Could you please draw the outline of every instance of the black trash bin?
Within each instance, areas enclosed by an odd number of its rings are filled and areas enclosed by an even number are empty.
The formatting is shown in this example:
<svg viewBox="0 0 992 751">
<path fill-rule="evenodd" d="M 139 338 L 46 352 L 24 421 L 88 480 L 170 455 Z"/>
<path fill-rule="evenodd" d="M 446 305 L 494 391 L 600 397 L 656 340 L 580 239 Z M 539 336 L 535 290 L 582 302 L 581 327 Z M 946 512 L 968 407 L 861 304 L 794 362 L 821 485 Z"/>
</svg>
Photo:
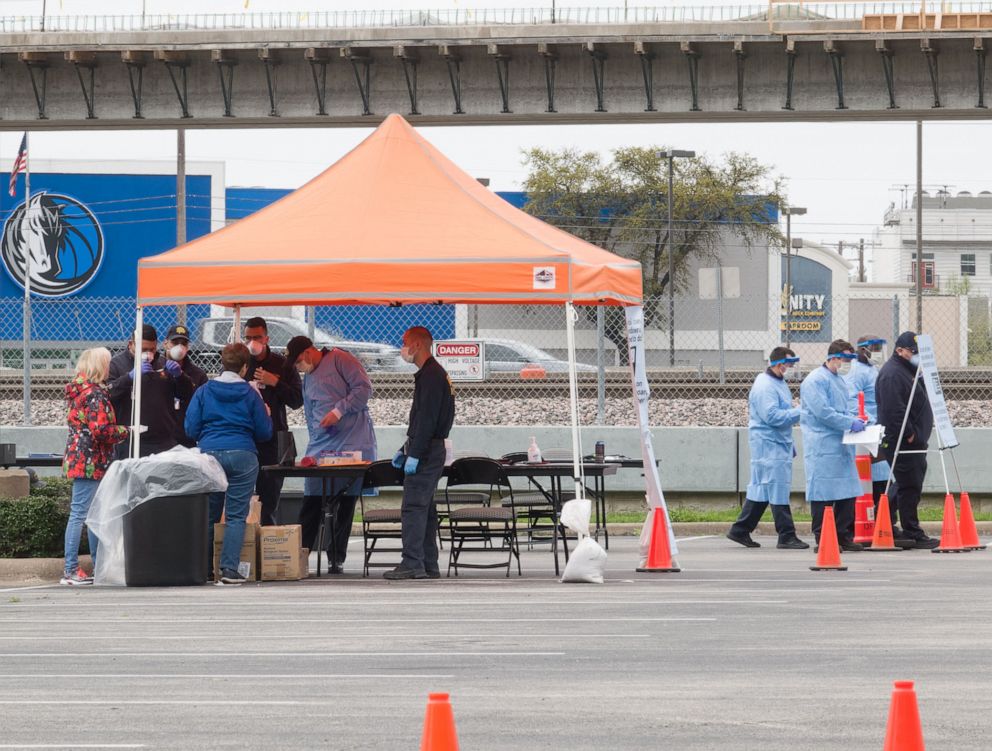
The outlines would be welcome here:
<svg viewBox="0 0 992 751">
<path fill-rule="evenodd" d="M 152 498 L 127 512 L 123 518 L 123 534 L 125 569 L 125 582 L 127 586 L 181 586 L 206 584 L 208 570 L 208 494 L 191 494 Z"/>
</svg>

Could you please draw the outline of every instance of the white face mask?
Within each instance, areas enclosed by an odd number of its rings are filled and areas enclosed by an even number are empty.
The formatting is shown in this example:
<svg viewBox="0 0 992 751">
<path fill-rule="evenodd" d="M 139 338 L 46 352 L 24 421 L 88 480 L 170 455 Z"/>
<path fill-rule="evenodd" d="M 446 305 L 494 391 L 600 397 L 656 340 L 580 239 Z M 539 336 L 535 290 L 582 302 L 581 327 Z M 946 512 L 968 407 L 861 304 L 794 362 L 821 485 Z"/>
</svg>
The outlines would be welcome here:
<svg viewBox="0 0 992 751">
<path fill-rule="evenodd" d="M 264 350 L 264 345 L 260 342 L 253 340 L 246 345 L 252 357 L 256 357 L 262 354 Z"/>
<path fill-rule="evenodd" d="M 151 362 L 154 358 L 154 354 L 150 352 L 143 351 L 141 354 L 141 358 L 142 362 Z"/>
<path fill-rule="evenodd" d="M 172 360 L 181 361 L 186 355 L 188 351 L 188 347 L 184 345 L 178 344 L 170 348 L 169 355 Z"/>
<path fill-rule="evenodd" d="M 410 352 L 408 347 L 405 344 L 401 349 L 400 355 L 403 360 L 408 363 L 414 363 L 416 357 Z"/>
<path fill-rule="evenodd" d="M 920 365 L 920 356 L 917 354 L 913 354 L 909 361 L 912 366 L 917 367 Z"/>
<path fill-rule="evenodd" d="M 837 371 L 838 375 L 844 376 L 848 374 L 851 370 L 852 364 L 850 360 L 841 360 Z"/>
<path fill-rule="evenodd" d="M 301 361 L 297 363 L 297 369 L 300 375 L 304 376 L 308 375 L 313 372 L 314 368 L 313 364 L 306 361 Z"/>
<path fill-rule="evenodd" d="M 880 365 L 884 363 L 885 359 L 883 351 L 874 351 L 870 353 L 870 362 L 876 365 Z"/>
</svg>

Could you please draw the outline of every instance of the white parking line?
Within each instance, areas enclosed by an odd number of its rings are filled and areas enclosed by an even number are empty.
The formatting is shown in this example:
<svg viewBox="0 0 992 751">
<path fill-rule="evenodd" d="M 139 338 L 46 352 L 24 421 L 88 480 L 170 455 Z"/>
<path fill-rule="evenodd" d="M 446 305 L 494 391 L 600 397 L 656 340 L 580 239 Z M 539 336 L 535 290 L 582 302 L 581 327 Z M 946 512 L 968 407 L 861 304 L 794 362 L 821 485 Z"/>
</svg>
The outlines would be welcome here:
<svg viewBox="0 0 992 751">
<path fill-rule="evenodd" d="M 422 641 L 426 639 L 459 638 L 470 636 L 479 639 L 497 639 L 520 640 L 520 633 L 484 633 L 474 630 L 470 632 L 452 633 L 432 632 L 428 634 L 419 633 L 409 634 L 394 632 L 371 633 L 365 631 L 350 633 L 335 631 L 334 638 L 384 638 L 394 640 L 402 639 Z M 147 635 L 86 635 L 86 642 L 103 641 L 113 642 L 124 641 L 217 641 L 217 634 L 164 635 L 149 634 Z M 259 639 L 266 641 L 314 639 L 327 640 L 326 632 L 308 635 L 295 632 L 281 637 L 267 634 L 237 634 L 237 640 Z M 569 633 L 569 638 L 622 639 L 654 638 L 652 634 L 596 633 Z M 65 636 L 41 635 L 26 634 L 21 636 L 0 636 L 0 641 L 65 641 Z M 545 638 L 558 639 L 562 637 L 562 633 L 536 634 L 527 632 L 527 639 Z M 6 677 L 0 674 L 0 678 Z"/>
<path fill-rule="evenodd" d="M 494 624 L 493 618 L 477 618 L 473 619 L 445 618 L 415 619 L 405 618 L 387 619 L 371 617 L 351 619 L 253 619 L 249 618 L 177 619 L 156 618 L 148 619 L 127 619 L 113 622 L 113 625 L 132 624 L 266 624 L 270 623 L 283 624 L 315 623 L 322 624 L 345 623 L 390 623 L 411 624 L 434 623 L 477 623 Z M 500 618 L 497 623 L 563 623 L 596 622 L 623 623 L 630 622 L 708 622 L 718 620 L 711 617 L 651 617 L 583 618 L 516 618 L 510 619 Z M 50 624 L 50 619 L 0 619 L 0 623 L 33 623 Z M 109 625 L 107 619 L 72 619 L 72 624 L 93 623 Z M 67 620 L 63 615 L 59 620 L 63 622 Z"/>
<path fill-rule="evenodd" d="M 143 744 L 99 744 L 73 743 L 71 744 L 0 744 L 0 749 L 139 749 L 148 747 Z"/>
<path fill-rule="evenodd" d="M 58 588 L 62 585 L 56 584 L 46 584 L 44 585 L 38 585 L 19 587 L 6 588 L 0 589 L 0 593 L 9 592 L 20 592 L 32 590 L 55 588 Z M 24 748 L 24 746 L 17 746 L 17 748 Z M 0 746 L 0 748 L 5 748 L 5 746 Z"/>
<path fill-rule="evenodd" d="M 87 658 L 91 657 L 103 659 L 112 657 L 222 658 L 241 657 L 304 658 L 372 658 L 420 657 L 564 657 L 566 652 L 521 651 L 517 652 L 474 651 L 458 652 L 445 651 L 395 652 L 108 652 L 71 652 L 56 653 L 0 653 L 0 658 Z"/>
<path fill-rule="evenodd" d="M 565 600 L 549 602 L 535 598 L 519 600 L 490 599 L 482 600 L 419 600 L 415 601 L 393 600 L 291 600 L 276 599 L 265 596 L 265 607 L 325 607 L 334 609 L 376 607 L 388 608 L 401 607 L 476 607 L 530 606 L 543 608 L 554 607 L 619 605 L 698 604 L 788 604 L 788 600 L 714 599 L 617 599 Z M 72 601 L 70 609 L 101 610 L 111 610 L 118 616 L 124 604 L 132 604 L 145 612 L 153 606 L 160 606 L 164 609 L 174 610 L 178 604 L 174 601 L 158 602 L 124 603 L 116 601 L 85 603 Z M 52 610 L 58 605 L 50 601 L 39 603 L 18 603 L 15 609 L 41 608 Z M 247 609 L 255 607 L 255 602 L 225 602 L 221 606 L 226 609 L 242 607 Z M 218 603 L 210 602 L 210 608 L 216 607 Z M 62 609 L 60 617 L 67 613 Z M 631 591 L 626 588 L 625 595 Z"/>
<path fill-rule="evenodd" d="M 304 678 L 309 685 L 315 680 L 376 679 L 394 680 L 401 679 L 413 680 L 434 679 L 453 679 L 455 674 L 383 674 L 377 673 L 355 674 L 315 674 L 304 676 L 297 674 L 186 674 L 157 673 L 153 674 L 129 674 L 125 673 L 113 674 L 36 674 L 10 674 L 0 675 L 0 679 L 57 679 L 61 680 L 72 679 L 150 679 L 154 680 L 165 679 L 200 680 L 221 679 L 225 680 L 238 679 L 248 679 L 256 681 L 279 680 L 289 680 L 298 681 Z"/>
<path fill-rule="evenodd" d="M 676 538 L 677 543 L 689 542 L 701 540 L 710 539 L 718 536 L 715 535 L 703 535 L 699 536 L 690 537 L 682 538 Z"/>
</svg>

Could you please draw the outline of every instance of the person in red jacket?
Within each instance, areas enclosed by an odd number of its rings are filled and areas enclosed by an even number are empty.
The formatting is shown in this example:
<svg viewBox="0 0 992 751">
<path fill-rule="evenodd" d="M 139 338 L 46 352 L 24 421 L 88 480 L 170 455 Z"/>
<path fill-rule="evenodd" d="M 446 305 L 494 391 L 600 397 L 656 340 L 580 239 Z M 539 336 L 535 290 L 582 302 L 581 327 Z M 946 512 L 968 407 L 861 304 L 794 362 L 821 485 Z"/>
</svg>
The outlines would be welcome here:
<svg viewBox="0 0 992 751">
<path fill-rule="evenodd" d="M 66 528 L 64 542 L 65 567 L 60 584 L 68 586 L 92 585 L 93 579 L 79 567 L 78 556 L 82 527 L 98 486 L 113 458 L 114 446 L 127 438 L 129 429 L 116 423 L 116 418 L 109 394 L 104 385 L 108 376 L 111 354 L 106 348 L 93 348 L 83 352 L 77 364 L 77 375 L 65 388 L 68 405 L 68 437 L 63 466 L 64 475 L 72 480 L 72 494 L 69 519 Z M 94 535 L 88 531 L 89 548 L 95 564 L 98 543 Z"/>
</svg>

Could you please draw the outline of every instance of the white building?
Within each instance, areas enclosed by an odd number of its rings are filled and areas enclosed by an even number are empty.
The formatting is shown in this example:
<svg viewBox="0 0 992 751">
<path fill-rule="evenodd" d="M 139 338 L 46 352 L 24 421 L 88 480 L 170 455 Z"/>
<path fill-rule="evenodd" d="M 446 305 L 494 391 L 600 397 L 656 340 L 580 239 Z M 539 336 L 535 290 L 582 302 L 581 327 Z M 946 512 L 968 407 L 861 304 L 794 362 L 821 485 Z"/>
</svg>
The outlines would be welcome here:
<svg viewBox="0 0 992 751">
<path fill-rule="evenodd" d="M 923 191 L 923 267 L 925 291 L 937 294 L 992 296 L 992 192 L 984 191 L 975 196 L 964 191 L 954 195 L 941 191 L 932 196 Z M 875 244 L 871 261 L 871 281 L 879 283 L 915 283 L 916 265 L 916 199 L 910 207 L 901 209 L 892 206 L 886 211 L 882 227 L 875 231 Z"/>
</svg>

